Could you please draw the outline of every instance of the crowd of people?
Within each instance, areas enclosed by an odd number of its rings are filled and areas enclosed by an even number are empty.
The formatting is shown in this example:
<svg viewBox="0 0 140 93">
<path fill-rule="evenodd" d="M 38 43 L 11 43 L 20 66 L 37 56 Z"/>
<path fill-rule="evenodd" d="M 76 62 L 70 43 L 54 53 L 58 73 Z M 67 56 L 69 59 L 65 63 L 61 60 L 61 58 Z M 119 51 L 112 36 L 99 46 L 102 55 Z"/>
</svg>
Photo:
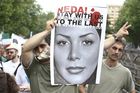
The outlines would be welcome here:
<svg viewBox="0 0 140 93">
<path fill-rule="evenodd" d="M 19 51 L 19 47 L 16 43 L 12 43 L 6 46 L 2 45 L 0 45 L 1 46 L 0 49 L 0 55 L 1 55 L 0 59 L 0 63 L 1 71 L 5 72 L 5 75 L 9 75 L 7 77 L 11 78 L 10 77 L 10 75 L 12 79 L 10 79 L 14 81 L 13 82 L 15 81 L 16 84 L 19 89 L 18 91 L 21 93 L 25 93 L 30 91 L 30 83 L 28 78 L 21 63 L 20 58 Z M 15 91 L 14 93 L 16 93 Z"/>
<path fill-rule="evenodd" d="M 23 44 L 22 49 L 21 55 L 18 54 L 19 51 L 16 44 L 10 44 L 9 46 L 3 47 L 1 44 L 0 49 L 0 59 L 1 65 L 0 63 L 1 72 L 9 74 L 14 82 L 15 79 L 15 89 L 17 92 L 26 93 L 30 92 L 35 93 L 95 93 L 121 93 L 124 89 L 130 93 L 135 93 L 135 87 L 134 82 L 132 78 L 131 72 L 125 67 L 119 63 L 119 60 L 122 56 L 125 45 L 124 40 L 123 42 L 123 37 L 129 34 L 128 30 L 127 29 L 131 26 L 126 23 L 121 27 L 117 33 L 106 39 L 104 44 L 104 48 L 107 52 L 107 56 L 105 60 L 103 60 L 101 75 L 100 84 L 96 85 L 97 84 L 84 84 L 80 83 L 80 85 L 78 84 L 66 85 L 65 84 L 59 85 L 51 85 L 50 70 L 50 54 L 49 56 L 50 45 L 47 41 L 52 29 L 55 27 L 56 22 L 55 21 L 57 20 L 49 20 L 46 25 L 46 30 L 34 35 L 30 38 Z M 57 64 L 57 69 L 62 69 L 60 61 L 58 61 Z M 76 56 L 71 54 L 71 56 L 69 56 L 71 60 L 75 60 L 74 57 Z M 93 40 L 92 42 L 88 42 L 88 45 L 92 46 L 93 42 L 96 43 Z M 56 44 L 64 44 L 68 43 L 63 41 L 58 43 Z M 77 82 L 75 81 L 71 81 L 71 78 L 66 79 L 67 81 L 72 82 Z M 81 76 L 77 78 L 77 79 L 81 77 L 83 78 L 85 77 L 81 75 Z M 75 40 L 76 36 L 71 38 Z M 92 33 L 92 30 L 90 30 L 89 33 Z M 92 34 L 89 36 L 87 37 L 92 37 Z M 61 59 L 66 56 L 62 54 L 63 57 Z M 64 63 L 65 59 L 61 61 Z M 61 39 L 63 35 L 64 36 L 62 32 L 61 35 L 62 33 Z M 92 56 L 90 60 L 88 60 L 88 61 L 92 60 Z M 7 92 L 1 92 L 4 93 L 9 93 Z M 78 81 L 81 82 L 85 82 L 83 81 Z M 65 77 L 69 77 L 69 75 Z M 92 52 L 95 53 L 95 51 Z M 91 63 L 90 66 L 92 66 Z M 59 48 L 58 51 L 59 53 Z M 60 62 L 60 67 L 59 65 Z"/>
</svg>

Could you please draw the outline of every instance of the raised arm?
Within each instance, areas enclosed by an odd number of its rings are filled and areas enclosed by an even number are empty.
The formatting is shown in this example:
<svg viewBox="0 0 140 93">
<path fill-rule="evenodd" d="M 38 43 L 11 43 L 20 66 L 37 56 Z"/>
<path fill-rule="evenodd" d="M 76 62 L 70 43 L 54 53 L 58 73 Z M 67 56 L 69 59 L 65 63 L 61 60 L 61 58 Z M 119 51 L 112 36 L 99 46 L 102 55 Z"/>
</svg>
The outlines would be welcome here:
<svg viewBox="0 0 140 93">
<path fill-rule="evenodd" d="M 110 48 L 109 47 L 113 44 L 114 44 L 116 39 L 119 38 L 121 38 L 127 35 L 129 35 L 128 28 L 132 26 L 127 24 L 129 23 L 127 21 L 119 30 L 117 33 L 106 39 L 104 45 L 104 49 Z"/>
<path fill-rule="evenodd" d="M 28 67 L 30 63 L 33 59 L 33 49 L 39 45 L 42 41 L 44 39 L 45 39 L 48 34 L 50 34 L 51 31 L 55 24 L 54 20 L 49 20 L 51 21 L 47 21 L 46 26 L 46 30 L 39 33 L 33 36 L 29 39 L 27 40 L 23 46 L 22 52 L 21 59 L 22 62 L 25 67 Z"/>
</svg>

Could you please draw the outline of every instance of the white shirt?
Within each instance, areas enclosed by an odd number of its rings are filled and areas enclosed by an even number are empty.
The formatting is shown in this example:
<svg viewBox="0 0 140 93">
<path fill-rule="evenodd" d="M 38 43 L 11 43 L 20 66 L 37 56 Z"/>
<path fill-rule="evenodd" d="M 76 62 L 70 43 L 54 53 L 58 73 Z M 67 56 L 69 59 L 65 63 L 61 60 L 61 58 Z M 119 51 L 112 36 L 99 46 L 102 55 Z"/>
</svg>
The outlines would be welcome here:
<svg viewBox="0 0 140 93">
<path fill-rule="evenodd" d="M 19 86 L 21 90 L 19 93 L 31 93 L 30 90 L 30 83 L 28 78 L 26 74 L 22 65 L 18 68 L 17 73 L 15 77 L 16 81 L 16 82 Z"/>
<path fill-rule="evenodd" d="M 20 85 L 29 84 L 29 81 L 27 76 L 22 65 L 18 68 L 17 72 L 16 77 L 15 76 L 17 84 Z"/>
<path fill-rule="evenodd" d="M 16 61 L 15 63 L 10 60 L 10 61 L 3 63 L 3 68 L 4 72 L 8 73 L 13 76 L 14 76 L 14 73 L 20 63 L 19 59 L 17 63 Z"/>
</svg>

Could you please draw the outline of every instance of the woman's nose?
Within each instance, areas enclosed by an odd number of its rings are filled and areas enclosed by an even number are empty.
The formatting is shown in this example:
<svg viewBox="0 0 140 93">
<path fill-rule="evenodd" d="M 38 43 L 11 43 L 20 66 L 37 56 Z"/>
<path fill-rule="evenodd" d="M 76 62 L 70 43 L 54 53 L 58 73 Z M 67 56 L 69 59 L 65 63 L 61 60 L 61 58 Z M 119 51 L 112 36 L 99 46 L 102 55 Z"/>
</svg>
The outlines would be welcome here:
<svg viewBox="0 0 140 93">
<path fill-rule="evenodd" d="M 69 60 L 74 61 L 78 59 L 80 59 L 79 49 L 77 48 L 79 48 L 78 45 L 79 44 L 73 44 L 70 49 L 70 51 L 68 57 Z"/>
</svg>

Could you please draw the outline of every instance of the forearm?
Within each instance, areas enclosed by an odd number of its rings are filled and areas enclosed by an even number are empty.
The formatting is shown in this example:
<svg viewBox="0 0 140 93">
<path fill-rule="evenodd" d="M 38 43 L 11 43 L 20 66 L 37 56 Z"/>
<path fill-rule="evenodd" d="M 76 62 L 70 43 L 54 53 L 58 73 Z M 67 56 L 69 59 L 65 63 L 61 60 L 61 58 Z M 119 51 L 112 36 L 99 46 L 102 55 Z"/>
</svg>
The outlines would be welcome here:
<svg viewBox="0 0 140 93">
<path fill-rule="evenodd" d="M 32 61 L 34 57 L 33 50 L 33 49 L 39 45 L 42 41 L 49 33 L 48 31 L 45 31 L 41 32 L 33 36 L 25 42 L 23 46 L 21 58 L 21 62 L 22 62 L 25 68 L 28 68 Z"/>
<path fill-rule="evenodd" d="M 136 93 L 136 90 L 134 89 L 132 89 L 130 93 Z"/>
<path fill-rule="evenodd" d="M 122 35 L 120 35 L 117 33 L 112 35 L 111 35 L 105 40 L 104 49 L 106 49 L 113 45 L 117 39 L 121 39 L 122 37 Z"/>
<path fill-rule="evenodd" d="M 85 85 L 79 85 L 79 93 L 87 93 L 86 90 Z"/>
<path fill-rule="evenodd" d="M 33 36 L 28 40 L 27 39 L 27 43 L 26 41 L 25 44 L 23 46 L 23 52 L 31 51 L 32 50 L 40 44 L 41 41 L 42 43 L 42 40 L 46 38 L 46 36 L 51 32 L 49 31 L 43 31 Z"/>
<path fill-rule="evenodd" d="M 117 37 L 115 38 L 113 35 L 107 39 L 105 41 L 104 45 L 104 49 L 106 49 L 110 47 L 111 45 L 115 43 L 116 39 L 116 38 L 120 38 L 125 37 L 123 36 L 129 35 L 129 33 L 127 29 L 132 26 L 127 24 L 129 23 L 127 21 L 119 30 L 115 35 Z"/>
<path fill-rule="evenodd" d="M 115 42 L 115 40 L 113 36 L 110 37 L 106 39 L 105 40 L 104 45 L 104 49 L 106 49 L 113 45 Z"/>
<path fill-rule="evenodd" d="M 132 78 L 132 80 L 132 88 L 130 93 L 136 93 L 135 87 L 135 83 L 134 82 Z M 131 79 L 132 77 L 132 76 L 131 74 Z"/>
</svg>

